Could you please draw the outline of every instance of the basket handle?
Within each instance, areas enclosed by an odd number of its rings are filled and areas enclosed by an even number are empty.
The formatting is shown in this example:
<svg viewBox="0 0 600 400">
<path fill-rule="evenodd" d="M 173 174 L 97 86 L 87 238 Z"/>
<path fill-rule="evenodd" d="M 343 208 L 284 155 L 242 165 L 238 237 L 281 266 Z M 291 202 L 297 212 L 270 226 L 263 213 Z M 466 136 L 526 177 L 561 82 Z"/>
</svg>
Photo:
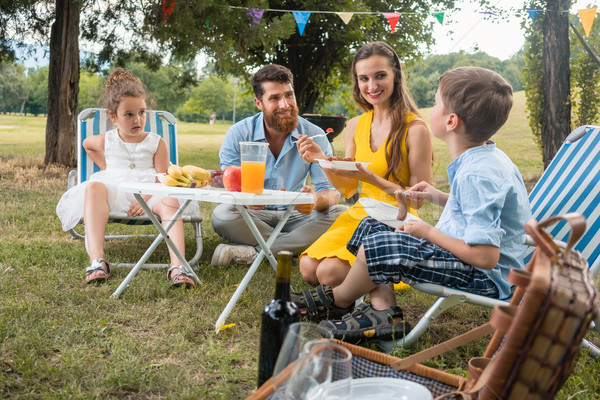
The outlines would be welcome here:
<svg viewBox="0 0 600 400">
<path fill-rule="evenodd" d="M 550 257 L 554 257 L 561 252 L 561 248 L 554 242 L 552 238 L 543 228 L 553 225 L 562 220 L 567 221 L 571 228 L 571 233 L 564 252 L 567 254 L 571 251 L 575 244 L 581 237 L 584 233 L 586 228 L 586 220 L 584 216 L 578 213 L 569 213 L 562 215 L 552 216 L 545 220 L 538 223 L 535 219 L 530 219 L 525 225 L 525 230 L 533 239 L 539 248 Z"/>
</svg>

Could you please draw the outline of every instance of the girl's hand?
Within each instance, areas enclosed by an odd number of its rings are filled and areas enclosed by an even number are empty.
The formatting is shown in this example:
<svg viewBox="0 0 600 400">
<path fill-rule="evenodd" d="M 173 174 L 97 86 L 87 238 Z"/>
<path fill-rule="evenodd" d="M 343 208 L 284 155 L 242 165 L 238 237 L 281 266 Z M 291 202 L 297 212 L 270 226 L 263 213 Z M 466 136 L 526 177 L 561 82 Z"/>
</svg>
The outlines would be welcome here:
<svg viewBox="0 0 600 400">
<path fill-rule="evenodd" d="M 316 162 L 317 159 L 326 159 L 327 157 L 323 152 L 319 146 L 319 145 L 314 142 L 314 140 L 306 135 L 299 135 L 299 139 L 296 143 L 300 156 L 307 162 Z"/>
<path fill-rule="evenodd" d="M 137 201 L 134 201 L 131 205 L 128 211 L 128 215 L 131 216 L 140 216 L 145 214 L 144 210 L 143 209 Z"/>
<path fill-rule="evenodd" d="M 415 237 L 424 239 L 428 239 L 430 233 L 433 228 L 434 227 L 424 221 L 420 220 L 409 220 L 406 224 L 401 226 L 396 229 L 396 231 L 403 231 Z"/>
</svg>

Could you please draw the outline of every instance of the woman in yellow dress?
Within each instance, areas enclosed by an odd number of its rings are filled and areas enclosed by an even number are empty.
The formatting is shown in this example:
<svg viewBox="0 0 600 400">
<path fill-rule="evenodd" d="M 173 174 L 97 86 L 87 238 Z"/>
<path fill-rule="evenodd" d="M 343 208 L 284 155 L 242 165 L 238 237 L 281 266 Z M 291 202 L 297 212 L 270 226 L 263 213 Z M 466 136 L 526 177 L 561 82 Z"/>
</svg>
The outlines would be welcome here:
<svg viewBox="0 0 600 400">
<path fill-rule="evenodd" d="M 355 55 L 352 66 L 353 84 L 353 97 L 365 113 L 348 121 L 345 131 L 345 157 L 360 162 L 370 162 L 367 167 L 357 164 L 358 171 L 345 171 L 326 169 L 326 174 L 334 186 L 347 198 L 356 193 L 359 181 L 363 182 L 359 198 L 367 197 L 395 205 L 399 204 L 394 193 L 422 181 L 431 181 L 432 151 L 431 137 L 425 122 L 420 117 L 415 103 L 406 85 L 399 58 L 393 49 L 385 42 L 372 42 L 361 47 Z M 360 200 L 337 218 L 334 224 L 301 255 L 299 265 L 302 276 L 307 282 L 335 287 L 343 281 L 355 259 L 354 255 L 346 249 L 346 244 L 361 220 L 368 215 Z M 303 159 L 311 162 L 325 157 L 318 146 L 309 138 L 301 137 L 297 144 Z M 408 212 L 417 215 L 416 209 L 422 205 L 408 201 Z"/>
</svg>

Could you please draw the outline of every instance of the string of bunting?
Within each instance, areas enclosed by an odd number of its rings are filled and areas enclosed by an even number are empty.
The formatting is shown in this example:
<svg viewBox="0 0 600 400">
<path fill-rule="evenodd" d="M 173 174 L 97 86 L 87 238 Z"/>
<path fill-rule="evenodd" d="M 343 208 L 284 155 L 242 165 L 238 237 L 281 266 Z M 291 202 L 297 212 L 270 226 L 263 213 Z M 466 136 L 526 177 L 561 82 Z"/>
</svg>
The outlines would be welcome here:
<svg viewBox="0 0 600 400">
<path fill-rule="evenodd" d="M 389 24 L 392 35 L 402 14 L 423 14 L 423 12 L 374 12 L 370 11 L 352 12 L 320 11 L 306 11 L 275 9 L 260 9 L 236 6 L 226 6 L 233 9 L 241 9 L 245 10 L 252 20 L 251 25 L 254 28 L 260 24 L 265 11 L 274 12 L 291 12 L 295 19 L 300 36 L 302 36 L 311 14 L 337 14 L 347 26 L 353 16 L 357 14 L 370 15 L 381 15 L 385 17 Z M 586 35 L 588 38 L 596 15 L 597 7 L 578 10 L 578 14 Z M 166 24 L 170 15 L 174 11 L 176 4 L 176 0 L 163 0 L 162 4 L 163 18 L 163 22 Z M 529 8 L 525 9 L 533 22 L 537 17 L 546 12 L 551 12 L 568 13 L 569 11 L 548 10 Z M 435 17 L 442 26 L 443 24 L 446 11 L 439 11 L 429 12 L 425 13 Z M 496 15 L 495 11 L 478 11 L 479 14 Z M 207 27 L 209 26 L 208 20 L 206 21 Z"/>
</svg>

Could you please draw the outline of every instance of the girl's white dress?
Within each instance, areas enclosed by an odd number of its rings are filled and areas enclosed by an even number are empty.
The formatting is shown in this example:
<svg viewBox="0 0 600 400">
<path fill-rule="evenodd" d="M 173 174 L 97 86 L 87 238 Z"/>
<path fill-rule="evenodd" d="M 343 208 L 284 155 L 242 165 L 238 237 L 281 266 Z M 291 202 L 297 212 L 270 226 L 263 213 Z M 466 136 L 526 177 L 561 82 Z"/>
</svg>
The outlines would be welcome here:
<svg viewBox="0 0 600 400">
<path fill-rule="evenodd" d="M 63 230 L 67 231 L 75 227 L 83 217 L 85 190 L 88 183 L 95 181 L 102 182 L 108 189 L 108 203 L 110 212 L 121 212 L 126 213 L 135 199 L 133 194 L 118 191 L 119 183 L 126 181 L 146 182 L 150 183 L 156 182 L 156 171 L 154 167 L 154 155 L 157 151 L 160 138 L 156 133 L 149 133 L 140 143 L 124 143 L 115 129 L 105 132 L 105 148 L 106 170 L 99 171 L 90 176 L 88 180 L 69 189 L 60 199 L 56 209 L 56 213 L 61 221 Z M 185 214 L 198 214 L 198 203 L 192 203 L 186 210 Z M 151 209 L 155 206 L 160 197 L 152 196 L 147 202 Z M 135 163 L 135 168 L 130 169 L 130 163 Z"/>
</svg>

